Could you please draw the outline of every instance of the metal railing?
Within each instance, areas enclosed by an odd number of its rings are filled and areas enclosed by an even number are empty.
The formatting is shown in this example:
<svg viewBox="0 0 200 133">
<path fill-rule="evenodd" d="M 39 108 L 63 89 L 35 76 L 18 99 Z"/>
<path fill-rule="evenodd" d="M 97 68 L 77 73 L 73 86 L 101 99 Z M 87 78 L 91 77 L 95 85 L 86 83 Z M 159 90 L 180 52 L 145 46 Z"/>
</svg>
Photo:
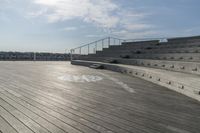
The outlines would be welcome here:
<svg viewBox="0 0 200 133">
<path fill-rule="evenodd" d="M 168 41 L 169 38 L 150 38 L 134 39 L 123 39 L 112 37 L 108 37 L 106 38 L 105 38 L 89 43 L 78 47 L 70 50 L 71 56 L 71 60 L 76 59 L 78 59 L 79 56 L 83 56 L 81 57 L 91 54 L 95 54 L 99 51 L 103 51 L 104 48 L 108 48 L 112 45 L 120 45 L 124 42 L 133 42 L 144 41 L 148 41 L 157 40 L 161 42 L 165 42 Z"/>
<path fill-rule="evenodd" d="M 86 44 L 76 48 L 70 50 L 71 58 L 71 60 L 75 59 L 79 59 L 75 57 L 90 55 L 88 54 L 95 54 L 99 51 L 103 51 L 104 48 L 108 48 L 112 45 L 120 45 L 124 42 L 134 42 L 147 41 L 151 41 L 156 40 L 160 42 L 160 43 L 167 42 L 171 39 L 177 39 L 186 38 L 182 36 L 183 37 L 178 36 L 180 37 L 170 37 L 154 38 L 150 38 L 134 39 L 122 39 L 113 37 L 109 37 L 99 40 L 95 41 L 91 43 Z M 199 36 L 195 36 L 193 37 L 197 37 Z"/>
<path fill-rule="evenodd" d="M 76 58 L 81 55 L 82 56 L 91 54 L 95 54 L 98 52 L 96 51 L 101 51 L 105 48 L 109 48 L 109 46 L 114 45 L 121 45 L 122 42 L 126 42 L 126 40 L 113 37 L 109 37 L 105 38 L 89 43 L 78 47 L 70 50 L 71 55 L 71 59 L 72 61 L 75 57 Z"/>
</svg>

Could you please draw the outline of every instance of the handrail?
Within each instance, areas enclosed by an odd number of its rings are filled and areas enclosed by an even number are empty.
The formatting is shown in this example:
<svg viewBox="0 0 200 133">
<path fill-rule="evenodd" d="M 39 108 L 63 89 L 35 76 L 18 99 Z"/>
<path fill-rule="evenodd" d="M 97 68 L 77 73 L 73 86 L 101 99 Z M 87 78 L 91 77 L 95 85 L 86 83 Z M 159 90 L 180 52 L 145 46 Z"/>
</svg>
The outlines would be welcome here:
<svg viewBox="0 0 200 133">
<path fill-rule="evenodd" d="M 108 48 L 111 44 L 114 45 L 112 44 L 116 45 L 116 41 L 118 41 L 119 46 L 121 43 L 121 42 L 125 42 L 126 40 L 118 38 L 112 37 L 107 37 L 96 41 L 94 41 L 90 43 L 85 44 L 78 47 L 74 48 L 70 50 L 71 52 L 71 61 L 73 57 L 73 54 L 79 56 L 77 55 L 81 55 L 83 54 L 82 49 L 87 47 L 87 51 L 86 54 L 90 54 L 91 52 L 90 53 L 91 49 L 91 46 L 93 46 L 93 52 L 91 53 L 96 53 L 98 51 L 99 43 L 100 41 L 101 43 L 101 50 L 103 50 L 103 47 L 104 49 L 107 44 Z M 78 50 L 78 53 L 76 53 L 76 50 Z M 112 41 L 114 42 L 111 42 Z"/>
<path fill-rule="evenodd" d="M 133 41 L 131 42 L 144 41 L 149 41 L 158 40 L 160 42 L 168 42 L 168 40 L 172 39 L 181 38 L 185 38 L 183 37 L 167 37 L 153 38 L 149 38 L 133 39 L 122 39 L 115 37 L 107 37 L 96 41 L 90 42 L 92 43 L 85 44 L 70 50 L 71 52 L 71 60 L 73 59 L 73 55 L 78 56 L 87 54 L 91 54 L 91 46 L 93 46 L 92 53 L 97 53 L 98 50 L 99 52 L 99 42 L 101 42 L 100 47 L 101 51 L 102 50 L 106 47 L 106 44 L 108 48 L 109 47 L 111 46 L 109 45 L 121 45 L 123 41 L 124 42 L 129 42 Z M 85 53 L 82 52 L 82 49 L 85 48 L 87 49 Z M 77 54 L 76 51 L 76 50 L 79 50 Z M 118 41 L 118 43 L 115 42 Z"/>
<path fill-rule="evenodd" d="M 178 36 L 174 37 L 167 37 L 153 38 L 144 38 L 130 39 L 123 39 L 115 37 L 108 37 L 95 41 L 92 42 L 87 44 L 82 45 L 78 47 L 72 49 L 76 49 L 81 48 L 90 44 L 91 44 L 102 41 L 103 40 L 105 40 L 109 38 L 112 39 L 120 40 L 125 42 L 128 41 L 146 41 L 150 40 L 148 41 L 152 40 L 156 40 L 169 39 L 184 38 L 186 37 L 183 36 Z M 195 35 L 194 37 L 196 37 Z"/>
<path fill-rule="evenodd" d="M 99 42 L 108 38 L 110 37 L 107 37 L 96 41 L 94 41 L 90 43 L 85 44 L 75 48 L 73 48 L 74 50 L 77 49 L 81 48 L 88 45 L 98 42 Z"/>
<path fill-rule="evenodd" d="M 149 40 L 158 39 L 156 40 L 165 39 L 163 38 L 151 38 L 135 39 L 124 39 L 113 37 L 107 37 L 96 41 L 94 41 L 90 43 L 85 44 L 78 47 L 74 48 L 70 50 L 71 52 L 71 60 L 73 59 L 73 55 L 77 56 L 84 55 L 82 51 L 83 48 L 87 48 L 85 55 L 86 54 L 91 54 L 90 50 L 92 45 L 93 47 L 92 53 L 97 53 L 99 45 L 99 42 L 101 42 L 101 50 L 103 50 L 103 47 L 104 49 L 106 44 L 109 48 L 110 45 L 121 45 L 122 42 L 126 42 L 131 40 L 132 41 L 136 41 Z M 76 53 L 76 50 L 78 50 L 78 53 Z M 118 43 L 115 42 L 118 41 Z"/>
<path fill-rule="evenodd" d="M 110 38 L 111 39 L 119 40 L 123 41 L 127 41 L 124 39 L 123 39 L 112 37 L 107 37 L 96 41 L 94 41 L 90 43 L 85 44 L 75 48 L 73 48 L 73 50 L 81 48 L 87 46 L 91 44 L 93 44 L 97 42 L 101 42 L 102 41 Z"/>
<path fill-rule="evenodd" d="M 128 42 L 131 41 L 135 42 L 140 41 L 148 41 L 157 40 L 161 42 L 164 42 L 172 38 L 164 38 L 166 37 L 158 38 L 149 38 L 133 39 L 123 39 L 115 37 L 107 37 L 96 41 L 94 41 L 90 43 L 85 44 L 78 47 L 74 48 L 70 50 L 71 52 L 71 60 L 73 59 L 73 55 L 76 56 L 85 55 L 92 54 L 96 53 L 97 53 L 99 45 L 99 42 L 101 42 L 101 46 L 100 46 L 101 48 L 99 49 L 103 50 L 105 47 L 106 44 L 108 48 L 111 45 L 121 45 L 123 41 L 124 42 Z M 84 54 L 83 49 L 84 48 L 85 48 L 87 49 Z M 92 52 L 92 53 L 91 52 L 91 46 L 93 46 Z M 118 43 L 115 42 L 118 41 Z M 79 50 L 78 51 L 78 52 L 75 51 Z"/>
</svg>

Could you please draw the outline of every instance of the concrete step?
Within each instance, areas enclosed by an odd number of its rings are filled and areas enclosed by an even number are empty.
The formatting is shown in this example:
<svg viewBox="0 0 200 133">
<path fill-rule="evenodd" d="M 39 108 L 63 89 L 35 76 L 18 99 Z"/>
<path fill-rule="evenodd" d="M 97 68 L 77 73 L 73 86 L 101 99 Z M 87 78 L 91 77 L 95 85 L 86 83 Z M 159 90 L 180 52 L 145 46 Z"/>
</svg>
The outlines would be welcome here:
<svg viewBox="0 0 200 133">
<path fill-rule="evenodd" d="M 158 40 L 144 41 L 130 42 L 132 41 L 128 42 L 124 42 L 123 41 L 122 46 L 131 46 L 129 45 L 133 46 L 137 46 L 136 47 L 141 45 L 144 46 L 151 46 L 159 44 L 160 45 L 172 45 L 174 44 L 179 45 L 186 44 L 195 43 L 199 43 L 200 41 L 200 36 L 194 36 L 192 37 L 184 37 L 176 38 L 166 39 L 169 41 L 165 42 L 161 42 Z"/>
<path fill-rule="evenodd" d="M 133 76 L 144 79 L 159 85 L 164 86 L 170 89 L 178 92 L 200 101 L 200 76 L 189 74 L 184 73 L 176 72 L 165 70 L 160 69 L 143 67 L 139 66 L 126 65 L 118 64 L 114 64 L 98 62 L 89 61 L 77 60 L 73 60 L 71 63 L 75 65 L 80 65 L 89 67 L 90 65 L 95 64 L 99 64 L 103 65 L 104 69 L 110 70 L 114 71 L 119 72 Z"/>
<path fill-rule="evenodd" d="M 195 47 L 197 48 L 176 48 L 170 49 L 172 48 L 166 49 L 152 49 L 148 50 L 140 49 L 133 49 L 125 50 L 119 49 L 121 50 L 116 50 L 114 51 L 116 55 L 117 53 L 117 55 L 124 54 L 140 54 L 157 53 L 157 54 L 159 53 L 163 54 L 170 53 L 200 53 L 200 47 Z M 104 51 L 97 51 L 96 54 L 99 55 L 103 55 L 111 53 L 113 53 L 113 50 L 108 50 Z"/>
<path fill-rule="evenodd" d="M 133 54 L 129 52 L 130 53 L 119 53 L 121 54 L 116 53 L 112 52 L 114 53 L 110 53 L 99 55 L 94 54 L 92 55 L 88 55 L 88 57 L 109 57 L 118 58 L 135 59 L 146 59 L 161 60 L 178 61 L 185 61 L 196 62 L 200 62 L 200 54 L 198 53 L 171 53 L 161 54 L 157 53 L 159 54 L 154 53 L 156 54 L 151 53 L 145 54 Z"/>
<path fill-rule="evenodd" d="M 166 70 L 182 72 L 187 73 L 193 74 L 200 75 L 200 63 L 198 62 L 193 62 L 175 61 L 159 60 L 141 59 L 129 59 L 113 58 L 103 57 L 100 57 L 96 58 L 81 58 L 81 60 L 92 61 L 96 61 L 108 63 L 121 64 L 133 65 L 147 67 L 157 68 Z"/>
<path fill-rule="evenodd" d="M 200 41 L 200 36 L 194 36 L 190 37 L 184 37 L 176 38 L 168 39 L 168 42 L 175 43 L 181 43 L 194 42 Z"/>
<path fill-rule="evenodd" d="M 118 50 L 122 49 L 120 50 L 124 49 L 122 50 L 137 49 L 157 49 L 172 48 L 189 48 L 196 47 L 200 47 L 200 42 L 194 42 L 192 43 L 182 43 L 178 44 L 164 43 L 144 45 L 134 45 L 130 44 L 125 46 L 126 45 L 112 45 L 108 48 L 102 49 L 105 50 Z"/>
<path fill-rule="evenodd" d="M 200 63 L 196 62 L 189 62 L 177 61 L 173 61 L 157 60 L 153 60 L 137 59 L 124 59 L 117 58 L 113 59 L 117 63 L 122 64 L 133 65 L 147 67 L 163 69 L 173 71 L 182 72 L 187 73 L 200 75 Z"/>
<path fill-rule="evenodd" d="M 180 38 L 168 39 L 168 42 L 159 42 L 158 40 L 148 41 L 143 41 L 139 42 L 141 41 L 135 42 L 123 42 L 123 45 L 121 46 L 131 46 L 129 45 L 133 46 L 137 46 L 136 47 L 141 45 L 144 46 L 148 46 L 163 45 L 172 45 L 173 47 L 174 43 L 176 45 L 182 45 L 194 43 L 200 43 L 200 36 L 196 36 L 192 37 L 186 37 Z"/>
<path fill-rule="evenodd" d="M 184 61 L 199 62 L 200 60 L 200 54 L 198 53 L 168 53 L 166 54 L 142 54 L 138 55 L 134 54 L 130 55 L 130 58 L 139 59 L 147 59 L 162 60 L 177 61 Z"/>
<path fill-rule="evenodd" d="M 124 42 L 123 41 L 122 46 L 127 46 L 131 45 L 136 46 L 142 46 L 140 45 L 146 46 L 159 44 L 159 40 L 154 40 L 150 41 L 144 41 L 130 42 Z"/>
</svg>

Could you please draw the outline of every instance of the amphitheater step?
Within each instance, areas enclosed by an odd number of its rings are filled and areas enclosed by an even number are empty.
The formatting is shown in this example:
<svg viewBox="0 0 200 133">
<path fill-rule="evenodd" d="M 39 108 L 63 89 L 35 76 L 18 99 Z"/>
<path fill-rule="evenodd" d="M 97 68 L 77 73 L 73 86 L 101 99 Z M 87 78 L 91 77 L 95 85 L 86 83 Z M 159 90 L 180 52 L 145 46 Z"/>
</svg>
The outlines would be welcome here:
<svg viewBox="0 0 200 133">
<path fill-rule="evenodd" d="M 81 60 L 92 61 L 96 61 L 108 63 L 120 64 L 133 65 L 138 66 L 149 67 L 163 69 L 173 71 L 188 73 L 193 74 L 200 75 L 200 63 L 198 62 L 190 62 L 178 61 L 160 60 L 142 59 L 127 59 L 117 58 L 99 57 L 92 58 L 86 57 L 88 58 L 81 58 Z"/>
<path fill-rule="evenodd" d="M 170 43 L 160 43 L 156 44 L 142 45 L 136 45 L 129 43 L 131 44 L 125 45 L 112 45 L 108 48 L 103 49 L 105 50 L 112 49 L 112 50 L 123 49 L 125 50 L 126 48 L 127 50 L 131 48 L 132 49 L 156 49 L 171 48 L 189 48 L 196 47 L 200 47 L 200 41 L 197 42 L 187 43 L 174 44 Z"/>
<path fill-rule="evenodd" d="M 197 75 L 188 74 L 184 73 L 176 72 L 165 70 L 153 68 L 149 68 L 145 67 L 128 65 L 114 64 L 98 62 L 88 61 L 77 60 L 73 60 L 71 63 L 75 65 L 80 65 L 89 67 L 90 66 L 93 64 L 99 64 L 103 66 L 104 68 L 105 69 L 123 73 L 126 74 L 147 80 L 156 84 L 167 87 L 168 88 L 188 96 L 197 100 L 200 101 L 200 77 Z"/>
<path fill-rule="evenodd" d="M 200 54 L 198 53 L 169 53 L 165 54 L 145 54 L 137 55 L 135 54 L 131 55 L 131 58 L 146 59 L 152 59 L 165 60 L 169 60 L 173 61 L 171 60 L 178 61 L 192 61 L 199 62 L 200 60 Z"/>
<path fill-rule="evenodd" d="M 168 48 L 162 49 L 164 48 L 148 49 L 117 49 L 116 48 L 115 53 L 121 54 L 119 53 L 126 53 L 130 52 L 136 54 L 151 53 L 200 53 L 200 47 L 193 47 L 191 48 L 186 47 L 182 48 Z M 102 51 L 98 51 L 95 53 L 99 55 L 109 53 L 111 53 L 109 52 L 113 53 L 113 49 L 108 49 L 106 50 Z"/>
<path fill-rule="evenodd" d="M 142 46 L 140 45 L 146 46 L 155 45 L 159 43 L 159 40 L 153 40 L 151 41 L 144 41 L 130 42 L 124 42 L 123 41 L 122 46 L 129 46 L 130 44 L 136 46 Z"/>
<path fill-rule="evenodd" d="M 154 53 L 140 54 L 124 53 L 120 54 L 113 52 L 114 53 L 110 53 L 99 55 L 95 54 L 91 55 L 88 55 L 88 57 L 108 57 L 112 58 L 110 57 L 117 58 L 127 58 L 132 59 L 130 58 L 137 59 L 146 59 L 159 60 L 163 60 L 178 61 L 182 61 L 199 62 L 200 60 L 200 54 L 198 53 L 166 53 L 162 54 L 156 53 L 152 54 Z"/>
<path fill-rule="evenodd" d="M 177 43 L 184 43 L 191 42 L 195 42 L 200 40 L 200 36 L 193 36 L 191 37 L 184 37 L 176 38 L 168 39 L 168 42 Z"/>
</svg>

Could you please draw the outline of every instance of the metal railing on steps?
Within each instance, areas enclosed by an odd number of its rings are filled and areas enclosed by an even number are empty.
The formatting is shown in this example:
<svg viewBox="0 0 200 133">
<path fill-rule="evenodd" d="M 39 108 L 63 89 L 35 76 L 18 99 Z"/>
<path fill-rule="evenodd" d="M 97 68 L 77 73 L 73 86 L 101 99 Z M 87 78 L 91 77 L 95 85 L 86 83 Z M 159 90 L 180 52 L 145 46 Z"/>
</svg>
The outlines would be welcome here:
<svg viewBox="0 0 200 133">
<path fill-rule="evenodd" d="M 79 56 L 85 56 L 91 54 L 96 54 L 98 50 L 99 51 L 103 51 L 104 48 L 108 48 L 112 45 L 120 45 L 124 42 L 131 42 L 146 41 L 159 40 L 157 41 L 163 42 L 167 41 L 167 38 L 151 38 L 135 39 L 122 39 L 114 37 L 107 37 L 96 41 L 94 41 L 90 43 L 82 45 L 78 47 L 74 48 L 70 50 L 71 56 L 71 60 L 76 59 L 78 59 Z"/>
<path fill-rule="evenodd" d="M 98 51 L 102 51 L 105 48 L 109 48 L 109 46 L 114 45 L 121 45 L 122 42 L 126 42 L 126 40 L 113 37 L 107 37 L 102 39 L 86 44 L 85 44 L 70 50 L 71 56 L 71 60 L 73 60 L 73 57 L 77 57 L 81 55 L 85 55 L 94 54 Z"/>
</svg>

